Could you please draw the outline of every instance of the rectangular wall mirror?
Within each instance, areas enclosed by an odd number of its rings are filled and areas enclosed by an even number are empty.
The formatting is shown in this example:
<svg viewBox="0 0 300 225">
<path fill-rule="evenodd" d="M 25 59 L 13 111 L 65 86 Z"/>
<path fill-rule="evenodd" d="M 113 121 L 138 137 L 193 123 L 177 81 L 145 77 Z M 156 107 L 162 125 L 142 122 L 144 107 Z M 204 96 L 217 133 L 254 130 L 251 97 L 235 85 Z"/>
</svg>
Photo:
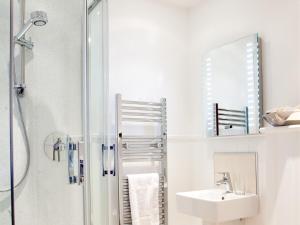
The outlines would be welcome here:
<svg viewBox="0 0 300 225">
<path fill-rule="evenodd" d="M 204 105 L 206 118 L 207 130 L 207 136 L 226 136 L 239 135 L 258 134 L 262 122 L 261 117 L 262 113 L 262 92 L 260 56 L 260 43 L 258 34 L 253 34 L 233 42 L 211 50 L 204 56 L 203 66 L 205 98 Z"/>
</svg>

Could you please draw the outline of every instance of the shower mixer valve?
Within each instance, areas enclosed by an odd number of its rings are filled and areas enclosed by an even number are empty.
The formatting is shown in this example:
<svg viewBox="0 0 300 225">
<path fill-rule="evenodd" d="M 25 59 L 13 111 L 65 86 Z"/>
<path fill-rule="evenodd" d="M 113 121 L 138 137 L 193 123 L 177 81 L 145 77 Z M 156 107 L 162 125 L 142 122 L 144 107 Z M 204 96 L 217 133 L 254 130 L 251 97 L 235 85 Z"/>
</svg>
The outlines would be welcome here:
<svg viewBox="0 0 300 225">
<path fill-rule="evenodd" d="M 48 159 L 54 162 L 63 163 L 67 163 L 68 175 L 68 184 L 76 184 L 81 185 L 84 181 L 84 167 L 85 161 L 84 148 L 85 144 L 81 141 L 82 137 L 80 136 L 76 137 L 72 137 L 67 134 L 60 132 L 53 132 L 46 137 L 44 144 L 44 151 Z"/>
</svg>

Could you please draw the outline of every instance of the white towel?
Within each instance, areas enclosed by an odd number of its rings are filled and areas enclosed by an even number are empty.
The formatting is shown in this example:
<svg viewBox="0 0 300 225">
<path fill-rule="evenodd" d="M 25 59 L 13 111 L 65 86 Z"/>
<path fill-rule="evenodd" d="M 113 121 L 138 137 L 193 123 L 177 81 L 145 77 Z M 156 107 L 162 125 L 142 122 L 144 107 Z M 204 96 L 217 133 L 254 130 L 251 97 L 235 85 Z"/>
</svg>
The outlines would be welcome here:
<svg viewBox="0 0 300 225">
<path fill-rule="evenodd" d="M 150 173 L 148 174 L 136 174 L 128 175 L 129 189 L 129 194 L 131 211 L 132 221 L 132 225 L 159 225 L 159 175 L 156 173 Z"/>
</svg>

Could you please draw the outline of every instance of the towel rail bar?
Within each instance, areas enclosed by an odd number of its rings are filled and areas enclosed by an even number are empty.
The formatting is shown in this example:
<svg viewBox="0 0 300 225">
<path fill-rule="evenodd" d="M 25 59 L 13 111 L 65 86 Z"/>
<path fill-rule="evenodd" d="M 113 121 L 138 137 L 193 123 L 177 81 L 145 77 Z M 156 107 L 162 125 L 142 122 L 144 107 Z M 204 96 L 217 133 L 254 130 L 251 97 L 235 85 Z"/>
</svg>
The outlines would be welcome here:
<svg viewBox="0 0 300 225">
<path fill-rule="evenodd" d="M 128 147 L 124 147 L 124 145 L 122 148 L 123 152 L 127 152 L 139 150 L 148 151 L 158 150 L 162 150 L 165 148 L 161 147 L 151 147 L 151 146 L 147 148 L 145 147 L 137 148 L 139 147 L 130 147 L 130 145 L 128 149 Z"/>
<path fill-rule="evenodd" d="M 131 135 L 123 135 L 122 139 L 124 140 L 131 139 L 136 139 L 136 141 L 143 139 L 162 139 L 165 137 L 163 136 L 145 136 L 141 135 L 137 136 Z"/>
<path fill-rule="evenodd" d="M 122 154 L 126 157 L 158 157 L 160 158 L 164 156 L 164 153 L 154 153 L 148 152 L 150 153 L 132 153 Z"/>
<path fill-rule="evenodd" d="M 152 152 L 148 151 L 150 152 L 131 152 L 133 153 L 123 152 L 122 154 L 124 158 L 135 157 L 147 157 L 152 158 L 163 157 L 167 154 L 163 152 Z"/>
<path fill-rule="evenodd" d="M 160 118 L 162 117 L 161 113 L 155 113 L 139 112 L 125 112 L 124 111 L 123 116 L 138 117 L 153 117 L 158 118 L 156 117 Z"/>
<path fill-rule="evenodd" d="M 224 118 L 219 117 L 219 121 L 229 121 L 238 122 L 245 123 L 245 120 L 236 119 L 232 119 Z"/>
<path fill-rule="evenodd" d="M 230 123 L 219 123 L 219 125 L 229 126 L 242 127 L 246 127 L 246 125 L 244 124 Z"/>
<path fill-rule="evenodd" d="M 220 131 L 221 129 L 226 130 L 232 129 L 236 127 L 240 127 L 244 128 L 244 133 L 247 134 L 249 133 L 248 108 L 249 107 L 245 107 L 245 110 L 236 110 L 230 109 L 220 108 L 218 103 L 214 103 L 213 106 L 213 117 L 214 117 L 212 122 L 213 126 L 213 134 L 214 136 L 218 136 L 220 135 Z"/>
<path fill-rule="evenodd" d="M 141 105 L 156 106 L 161 107 L 162 105 L 161 103 L 153 102 L 136 101 L 129 100 L 122 100 L 122 104 L 125 105 Z"/>
<path fill-rule="evenodd" d="M 219 111 L 227 112 L 231 112 L 240 114 L 244 114 L 245 112 L 241 110 L 235 110 L 227 109 L 219 108 Z"/>
<path fill-rule="evenodd" d="M 246 118 L 246 116 L 244 115 L 233 114 L 219 113 L 219 116 L 229 117 L 240 118 Z"/>
<path fill-rule="evenodd" d="M 158 112 L 162 112 L 161 108 L 147 107 L 131 106 L 122 106 L 122 110 L 133 111 L 143 111 Z"/>
<path fill-rule="evenodd" d="M 135 118 L 123 117 L 123 121 L 126 122 L 132 122 L 136 123 L 141 122 L 154 122 L 161 123 L 161 119 L 157 119 L 141 118 Z"/>
<path fill-rule="evenodd" d="M 152 162 L 157 161 L 161 161 L 165 160 L 161 157 L 162 158 L 155 158 L 151 157 L 151 158 L 144 157 L 141 157 L 137 158 L 124 158 L 123 160 L 127 162 L 139 162 L 143 161 L 148 162 L 154 161 Z"/>
</svg>

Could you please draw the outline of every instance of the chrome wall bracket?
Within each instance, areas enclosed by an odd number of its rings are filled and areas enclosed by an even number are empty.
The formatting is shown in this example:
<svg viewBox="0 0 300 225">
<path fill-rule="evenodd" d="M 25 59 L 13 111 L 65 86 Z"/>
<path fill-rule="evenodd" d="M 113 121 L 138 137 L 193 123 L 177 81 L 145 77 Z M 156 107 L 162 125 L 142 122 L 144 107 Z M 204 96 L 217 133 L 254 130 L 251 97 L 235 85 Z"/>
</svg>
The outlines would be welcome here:
<svg viewBox="0 0 300 225">
<path fill-rule="evenodd" d="M 23 37 L 19 39 L 15 38 L 15 43 L 20 45 L 21 46 L 26 48 L 32 50 L 34 46 L 34 44 L 31 40 L 31 38 L 28 39 L 30 40 L 28 40 Z"/>
</svg>

